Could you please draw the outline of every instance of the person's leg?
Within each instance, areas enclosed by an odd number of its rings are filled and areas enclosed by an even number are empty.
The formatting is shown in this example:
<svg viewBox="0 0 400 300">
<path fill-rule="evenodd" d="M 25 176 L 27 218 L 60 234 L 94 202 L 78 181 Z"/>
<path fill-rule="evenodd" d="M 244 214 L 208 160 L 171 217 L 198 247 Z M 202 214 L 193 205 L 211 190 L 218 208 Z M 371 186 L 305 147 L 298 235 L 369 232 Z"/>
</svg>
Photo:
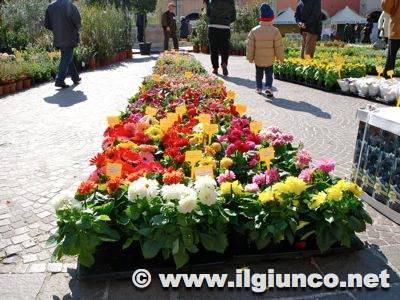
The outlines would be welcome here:
<svg viewBox="0 0 400 300">
<path fill-rule="evenodd" d="M 400 45 L 400 40 L 391 40 L 390 38 L 389 42 L 387 58 L 385 68 L 384 74 L 386 77 L 386 72 L 395 69 L 395 65 L 397 53 L 399 49 Z"/>
<path fill-rule="evenodd" d="M 304 59 L 305 57 L 305 52 L 306 42 L 307 34 L 306 32 L 302 32 L 302 38 L 301 53 L 301 58 Z"/>
<path fill-rule="evenodd" d="M 218 38 L 217 34 L 216 29 L 211 27 L 208 31 L 208 35 L 209 41 L 211 62 L 213 67 L 214 71 L 218 71 L 219 66 L 218 47 Z"/>
<path fill-rule="evenodd" d="M 256 85 L 257 91 L 261 91 L 263 86 L 262 87 L 262 83 L 263 77 L 264 69 L 265 68 L 261 67 L 256 66 Z"/>
<path fill-rule="evenodd" d="M 221 68 L 222 66 L 224 76 L 228 76 L 228 69 L 227 69 L 229 57 L 230 45 L 230 40 L 231 34 L 229 29 L 221 29 L 221 37 L 220 41 L 221 41 L 220 45 L 221 61 Z"/>
<path fill-rule="evenodd" d="M 61 56 L 58 73 L 56 77 L 56 84 L 57 86 L 61 86 L 65 85 L 65 80 L 66 76 L 68 73 L 68 68 L 72 60 L 72 55 L 73 53 L 72 48 L 61 48 Z"/>
<path fill-rule="evenodd" d="M 79 83 L 80 79 L 79 75 L 77 70 L 73 59 L 73 55 L 72 54 L 71 59 L 68 69 L 68 73 L 74 83 L 75 84 Z M 73 54 L 73 47 L 71 50 Z"/>
<path fill-rule="evenodd" d="M 265 69 L 266 85 L 266 89 L 271 89 L 272 91 L 273 81 L 273 66 L 269 66 L 271 67 L 266 67 Z"/>
<path fill-rule="evenodd" d="M 316 46 L 318 38 L 318 35 L 307 33 L 306 36 L 305 49 L 304 56 L 308 55 L 309 56 L 312 58 L 314 57 Z"/>
<path fill-rule="evenodd" d="M 138 37 L 137 38 L 140 43 L 144 41 L 144 31 L 142 26 L 138 26 L 137 29 L 138 33 Z"/>
<path fill-rule="evenodd" d="M 169 32 L 166 30 L 164 30 L 164 49 L 166 52 L 169 48 Z"/>
<path fill-rule="evenodd" d="M 176 31 L 172 36 L 174 48 L 175 50 L 179 50 L 179 44 L 177 36 L 177 35 Z"/>
</svg>

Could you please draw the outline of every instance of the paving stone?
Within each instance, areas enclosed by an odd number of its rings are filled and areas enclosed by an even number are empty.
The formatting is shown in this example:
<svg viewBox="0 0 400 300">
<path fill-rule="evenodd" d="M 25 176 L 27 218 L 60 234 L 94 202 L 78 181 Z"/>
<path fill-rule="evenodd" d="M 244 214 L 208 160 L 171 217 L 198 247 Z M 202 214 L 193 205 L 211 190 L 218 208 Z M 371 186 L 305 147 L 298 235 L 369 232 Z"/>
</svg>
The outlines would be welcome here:
<svg viewBox="0 0 400 300">
<path fill-rule="evenodd" d="M 0 274 L 0 287 L 1 299 L 6 299 L 31 300 L 36 298 L 43 284 L 45 278 L 45 274 Z"/>
<path fill-rule="evenodd" d="M 9 219 L 3 219 L 1 220 L 0 221 L 0 226 L 12 224 L 11 223 Z"/>
<path fill-rule="evenodd" d="M 38 260 L 38 258 L 36 254 L 31 254 L 27 255 L 23 255 L 22 257 L 23 261 L 25 264 L 28 263 L 33 262 Z"/>
<path fill-rule="evenodd" d="M 26 241 L 22 243 L 24 247 L 25 248 L 29 248 L 34 246 L 37 244 L 33 241 L 31 240 L 27 240 L 29 241 Z"/>
<path fill-rule="evenodd" d="M 18 256 L 17 255 L 13 255 L 8 257 L 7 257 L 2 260 L 2 264 L 14 264 L 18 262 L 20 260 Z"/>
<path fill-rule="evenodd" d="M 61 263 L 49 263 L 47 266 L 47 271 L 53 273 L 58 273 L 62 272 L 63 266 L 63 264 Z"/>
<path fill-rule="evenodd" d="M 23 248 L 19 245 L 11 245 L 6 248 L 6 251 L 7 255 L 15 254 L 16 253 L 21 251 L 22 249 Z"/>
<path fill-rule="evenodd" d="M 32 273 L 44 273 L 46 270 L 46 263 L 34 263 L 30 265 L 27 271 L 27 272 Z"/>
<path fill-rule="evenodd" d="M 51 215 L 51 213 L 46 211 L 45 211 L 42 212 L 37 214 L 38 217 L 40 218 L 44 218 L 50 215 Z"/>
<path fill-rule="evenodd" d="M 28 240 L 30 240 L 30 236 L 27 234 L 21 234 L 23 235 L 18 235 L 11 238 L 11 239 L 14 244 L 18 244 Z"/>
</svg>

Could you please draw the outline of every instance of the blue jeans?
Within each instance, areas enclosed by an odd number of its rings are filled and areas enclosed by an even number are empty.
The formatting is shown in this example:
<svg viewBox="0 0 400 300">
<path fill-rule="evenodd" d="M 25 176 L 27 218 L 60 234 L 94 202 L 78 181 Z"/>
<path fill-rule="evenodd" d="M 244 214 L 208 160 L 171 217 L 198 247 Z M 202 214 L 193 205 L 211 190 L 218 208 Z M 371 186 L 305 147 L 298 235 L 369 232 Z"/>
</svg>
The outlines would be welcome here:
<svg viewBox="0 0 400 300">
<path fill-rule="evenodd" d="M 262 81 L 263 81 L 264 74 L 265 72 L 266 83 L 266 87 L 267 89 L 271 89 L 272 88 L 273 80 L 273 66 L 267 67 L 260 67 L 256 66 L 256 83 L 257 89 L 262 89 L 263 87 Z"/>
<path fill-rule="evenodd" d="M 59 66 L 59 70 L 56 78 L 56 82 L 61 84 L 64 83 L 65 78 L 69 75 L 74 82 L 78 81 L 79 76 L 77 70 L 73 61 L 73 50 L 72 46 L 67 48 L 61 48 L 61 57 Z"/>
</svg>

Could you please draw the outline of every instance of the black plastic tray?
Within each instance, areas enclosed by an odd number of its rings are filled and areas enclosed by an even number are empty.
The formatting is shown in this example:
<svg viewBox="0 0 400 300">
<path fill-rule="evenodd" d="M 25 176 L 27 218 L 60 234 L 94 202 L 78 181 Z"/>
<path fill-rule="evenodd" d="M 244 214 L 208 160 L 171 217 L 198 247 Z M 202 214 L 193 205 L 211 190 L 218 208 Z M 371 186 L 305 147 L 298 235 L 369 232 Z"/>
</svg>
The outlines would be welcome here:
<svg viewBox="0 0 400 300">
<path fill-rule="evenodd" d="M 191 273 L 208 270 L 227 265 L 245 264 L 275 260 L 287 260 L 300 259 L 315 256 L 324 256 L 345 253 L 349 253 L 360 250 L 364 248 L 364 243 L 356 236 L 352 236 L 352 247 L 347 247 L 335 246 L 329 250 L 323 253 L 316 249 L 311 249 L 303 250 L 295 249 L 288 251 L 287 248 L 279 253 L 279 248 L 268 250 L 250 252 L 246 251 L 241 253 L 235 252 L 233 247 L 227 250 L 225 255 L 221 255 L 213 252 L 202 251 L 191 256 L 191 263 L 184 267 L 177 270 L 172 259 L 167 260 L 163 260 L 161 256 L 148 260 L 143 259 L 140 254 L 140 249 L 132 247 L 122 252 L 119 244 L 109 244 L 99 248 L 95 255 L 95 264 L 89 268 L 82 266 L 78 261 L 77 278 L 82 281 L 91 280 L 109 280 L 130 279 L 133 273 L 137 269 L 146 269 L 153 273 Z"/>
</svg>

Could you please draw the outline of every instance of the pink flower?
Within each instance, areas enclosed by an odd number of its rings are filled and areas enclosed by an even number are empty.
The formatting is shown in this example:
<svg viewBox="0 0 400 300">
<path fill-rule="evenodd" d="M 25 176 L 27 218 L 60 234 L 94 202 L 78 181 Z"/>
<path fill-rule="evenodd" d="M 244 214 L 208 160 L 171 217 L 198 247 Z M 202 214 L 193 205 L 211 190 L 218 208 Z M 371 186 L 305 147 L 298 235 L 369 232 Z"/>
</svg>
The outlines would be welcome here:
<svg viewBox="0 0 400 300">
<path fill-rule="evenodd" d="M 255 193 L 259 191 L 259 186 L 257 184 L 251 183 L 253 184 L 247 184 L 245 187 L 245 191 L 249 193 Z"/>
<path fill-rule="evenodd" d="M 297 158 L 297 165 L 302 168 L 309 165 L 312 159 L 311 155 L 308 151 L 304 150 L 303 150 L 299 152 Z"/>
<path fill-rule="evenodd" d="M 236 177 L 233 171 L 227 170 L 226 169 L 225 173 L 219 175 L 217 179 L 218 183 L 221 184 L 225 182 L 232 181 L 236 179 Z"/>
<path fill-rule="evenodd" d="M 273 184 L 275 182 L 279 181 L 280 175 L 279 176 L 279 171 L 278 169 L 274 167 L 269 170 L 267 170 L 265 174 L 266 176 L 266 184 L 269 185 Z"/>
<path fill-rule="evenodd" d="M 332 159 L 324 158 L 316 162 L 316 167 L 317 169 L 322 171 L 328 173 L 334 170 L 335 168 L 335 163 Z"/>
<path fill-rule="evenodd" d="M 289 133 L 283 133 L 281 136 L 282 139 L 287 143 L 291 143 L 294 139 L 294 138 L 293 134 Z"/>
<path fill-rule="evenodd" d="M 271 126 L 267 128 L 267 130 L 273 133 L 280 133 L 280 131 L 279 127 L 275 126 Z"/>
<path fill-rule="evenodd" d="M 234 144 L 230 144 L 225 151 L 225 155 L 227 156 L 231 156 L 234 152 L 236 149 L 236 145 Z"/>
<path fill-rule="evenodd" d="M 259 160 L 258 155 L 255 155 L 255 157 L 254 155 L 248 163 L 251 168 L 254 168 Z"/>
<path fill-rule="evenodd" d="M 300 173 L 299 178 L 304 180 L 306 183 L 310 184 L 312 182 L 313 178 L 313 174 L 315 170 L 314 168 L 309 168 L 304 170 Z"/>
<path fill-rule="evenodd" d="M 153 154 L 152 154 L 148 152 L 141 152 L 139 153 L 144 162 L 150 162 L 154 161 L 154 157 Z"/>
<path fill-rule="evenodd" d="M 279 136 L 279 137 L 274 140 L 273 139 L 272 145 L 275 147 L 281 146 L 285 144 L 286 143 L 285 138 L 284 140 L 282 136 Z"/>
<path fill-rule="evenodd" d="M 266 175 L 264 174 L 256 174 L 252 179 L 252 183 L 255 184 L 257 184 L 259 186 L 265 185 L 266 183 Z"/>
</svg>

